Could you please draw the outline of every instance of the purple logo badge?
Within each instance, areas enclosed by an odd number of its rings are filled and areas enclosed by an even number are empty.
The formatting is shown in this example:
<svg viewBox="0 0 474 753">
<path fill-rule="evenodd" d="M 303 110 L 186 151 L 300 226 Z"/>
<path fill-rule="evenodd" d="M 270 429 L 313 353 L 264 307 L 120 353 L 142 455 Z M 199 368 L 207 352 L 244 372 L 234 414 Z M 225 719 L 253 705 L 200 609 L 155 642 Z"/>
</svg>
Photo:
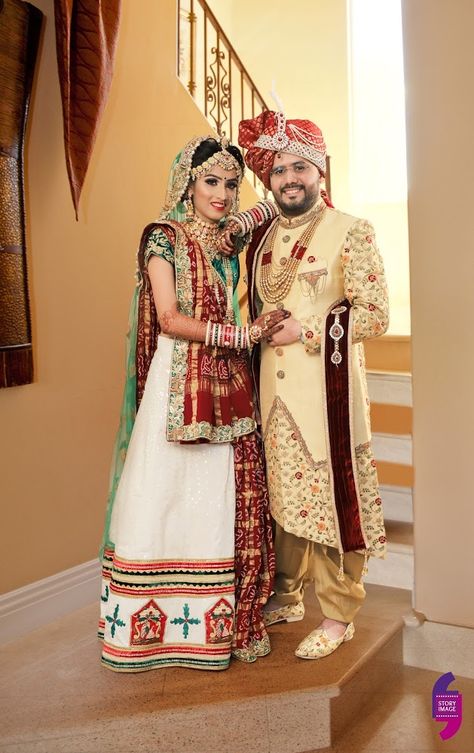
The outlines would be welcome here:
<svg viewBox="0 0 474 753">
<path fill-rule="evenodd" d="M 458 731 L 462 722 L 462 695 L 456 690 L 448 690 L 448 686 L 456 679 L 450 671 L 442 675 L 434 684 L 432 694 L 432 716 L 436 721 L 445 722 L 444 728 L 438 732 L 443 741 L 452 738 Z"/>
</svg>

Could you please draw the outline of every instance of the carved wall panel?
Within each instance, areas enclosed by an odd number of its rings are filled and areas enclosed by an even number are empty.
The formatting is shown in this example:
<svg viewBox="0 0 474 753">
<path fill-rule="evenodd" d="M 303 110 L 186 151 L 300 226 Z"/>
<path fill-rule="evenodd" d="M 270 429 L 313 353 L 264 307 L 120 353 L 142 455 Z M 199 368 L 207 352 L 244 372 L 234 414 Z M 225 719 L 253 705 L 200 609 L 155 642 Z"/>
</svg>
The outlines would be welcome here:
<svg viewBox="0 0 474 753">
<path fill-rule="evenodd" d="M 30 4 L 19 0 L 0 0 L 0 388 L 33 382 L 33 368 L 30 315 L 27 280 L 24 195 L 24 140 L 32 82 L 43 15 Z"/>
</svg>

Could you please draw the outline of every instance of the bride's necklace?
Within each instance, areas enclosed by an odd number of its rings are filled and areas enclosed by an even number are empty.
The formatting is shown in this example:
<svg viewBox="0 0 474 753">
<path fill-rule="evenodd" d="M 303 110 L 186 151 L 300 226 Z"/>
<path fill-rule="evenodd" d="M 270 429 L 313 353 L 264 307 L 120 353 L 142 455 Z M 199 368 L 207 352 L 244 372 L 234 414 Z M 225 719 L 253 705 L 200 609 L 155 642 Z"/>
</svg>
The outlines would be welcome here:
<svg viewBox="0 0 474 753">
<path fill-rule="evenodd" d="M 198 242 L 207 261 L 213 277 L 213 286 L 216 298 L 219 304 L 221 303 L 220 287 L 223 283 L 222 279 L 212 263 L 219 252 L 219 243 L 221 231 L 217 223 L 208 223 L 198 217 L 194 216 L 193 220 L 187 225 L 191 234 Z M 226 306 L 225 323 L 234 323 L 233 297 L 233 276 L 231 263 L 228 257 L 222 256 L 221 260 L 225 276 L 225 288 Z"/>
<path fill-rule="evenodd" d="M 187 225 L 190 232 L 203 248 L 205 248 L 213 257 L 217 254 L 218 248 L 218 243 L 220 235 L 220 230 L 217 223 L 206 222 L 195 215 L 193 218 Z"/>
<path fill-rule="evenodd" d="M 324 204 L 320 210 L 309 223 L 294 245 L 290 255 L 283 266 L 277 266 L 273 260 L 273 252 L 276 236 L 279 226 L 277 221 L 268 236 L 263 250 L 261 266 L 260 281 L 263 296 L 266 302 L 273 304 L 281 303 L 288 294 L 294 282 L 299 265 L 314 234 L 324 215 L 326 206 Z"/>
</svg>

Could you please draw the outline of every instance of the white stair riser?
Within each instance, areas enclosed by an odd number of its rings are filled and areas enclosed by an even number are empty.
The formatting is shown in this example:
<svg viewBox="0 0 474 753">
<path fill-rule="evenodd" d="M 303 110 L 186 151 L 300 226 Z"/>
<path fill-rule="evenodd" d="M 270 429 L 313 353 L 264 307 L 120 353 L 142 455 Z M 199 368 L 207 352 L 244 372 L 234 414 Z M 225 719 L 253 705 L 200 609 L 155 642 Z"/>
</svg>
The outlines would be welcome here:
<svg viewBox="0 0 474 753">
<path fill-rule="evenodd" d="M 375 432 L 372 436 L 372 449 L 376 460 L 409 466 L 412 466 L 412 438 L 408 435 L 397 435 Z"/>
<path fill-rule="evenodd" d="M 412 490 L 408 488 L 384 485 L 380 485 L 380 495 L 383 501 L 384 516 L 386 520 L 409 523 L 413 523 L 413 505 Z"/>
<path fill-rule="evenodd" d="M 374 403 L 383 404 L 405 406 L 409 407 L 412 406 L 412 393 L 411 374 L 389 373 L 370 371 L 367 374 L 367 381 L 370 400 Z"/>
<path fill-rule="evenodd" d="M 367 583 L 404 589 L 413 590 L 414 574 L 414 558 L 412 552 L 397 552 L 391 551 L 389 546 L 387 556 L 385 560 L 374 558 L 369 559 L 368 575 L 363 579 Z"/>
</svg>

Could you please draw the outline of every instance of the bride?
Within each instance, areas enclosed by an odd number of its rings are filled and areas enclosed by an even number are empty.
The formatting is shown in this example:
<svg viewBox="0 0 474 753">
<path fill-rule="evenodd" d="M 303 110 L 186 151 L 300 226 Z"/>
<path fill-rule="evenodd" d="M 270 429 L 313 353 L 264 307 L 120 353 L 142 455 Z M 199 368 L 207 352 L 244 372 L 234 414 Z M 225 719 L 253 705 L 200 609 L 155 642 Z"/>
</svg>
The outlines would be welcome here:
<svg viewBox="0 0 474 753">
<path fill-rule="evenodd" d="M 159 220 L 144 229 L 138 253 L 137 287 L 131 311 L 126 382 L 121 420 L 116 443 L 102 553 L 103 579 L 99 633 L 103 639 L 102 663 L 111 670 L 132 672 L 171 666 L 216 670 L 228 668 L 231 656 L 251 663 L 271 650 L 261 611 L 270 594 L 274 565 L 270 519 L 261 445 L 256 430 L 248 356 L 252 344 L 278 330 L 286 312 L 274 311 L 249 326 L 241 326 L 236 291 L 239 272 L 237 257 L 223 257 L 217 251 L 223 219 L 238 208 L 238 194 L 245 164 L 238 149 L 222 139 L 199 137 L 189 142 L 173 162 L 165 205 Z M 271 205 L 262 204 L 264 214 L 272 211 Z"/>
</svg>

